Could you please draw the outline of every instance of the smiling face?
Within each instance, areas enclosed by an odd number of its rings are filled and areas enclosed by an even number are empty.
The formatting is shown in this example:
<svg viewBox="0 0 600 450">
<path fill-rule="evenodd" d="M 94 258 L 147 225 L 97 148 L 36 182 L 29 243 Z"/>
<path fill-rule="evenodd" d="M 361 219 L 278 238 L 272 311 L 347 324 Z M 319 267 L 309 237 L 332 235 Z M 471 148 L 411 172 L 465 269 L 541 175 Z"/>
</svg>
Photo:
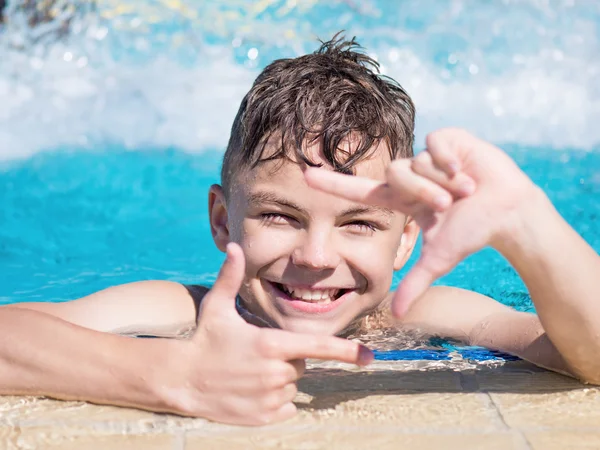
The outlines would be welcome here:
<svg viewBox="0 0 600 450">
<path fill-rule="evenodd" d="M 393 271 L 401 268 L 410 255 L 418 232 L 416 225 L 397 212 L 350 202 L 313 189 L 305 183 L 302 164 L 282 159 L 261 162 L 256 168 L 243 171 L 236 176 L 236 182 L 227 198 L 219 186 L 212 186 L 209 199 L 211 226 L 215 242 L 222 251 L 230 240 L 240 244 L 246 257 L 246 277 L 240 294 L 249 310 L 272 325 L 287 330 L 317 334 L 338 334 L 355 324 L 359 318 L 372 311 L 386 298 L 391 284 Z M 355 174 L 383 181 L 389 160 L 387 149 L 375 149 L 372 157 L 355 165 Z M 312 161 L 325 164 L 317 144 L 306 150 Z"/>
</svg>

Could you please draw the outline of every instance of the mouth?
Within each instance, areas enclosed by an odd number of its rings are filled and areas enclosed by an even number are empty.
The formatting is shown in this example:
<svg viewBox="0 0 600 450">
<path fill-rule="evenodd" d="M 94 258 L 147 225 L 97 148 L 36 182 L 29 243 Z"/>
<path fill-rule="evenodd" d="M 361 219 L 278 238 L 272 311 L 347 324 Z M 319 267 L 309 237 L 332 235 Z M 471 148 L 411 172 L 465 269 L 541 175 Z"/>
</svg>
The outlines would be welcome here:
<svg viewBox="0 0 600 450">
<path fill-rule="evenodd" d="M 312 288 L 303 288 L 275 282 L 269 281 L 266 283 L 271 286 L 275 297 L 279 306 L 288 311 L 291 309 L 299 312 L 312 314 L 325 313 L 333 310 L 340 306 L 349 296 L 356 289 L 342 288 L 322 288 L 318 289 Z"/>
</svg>

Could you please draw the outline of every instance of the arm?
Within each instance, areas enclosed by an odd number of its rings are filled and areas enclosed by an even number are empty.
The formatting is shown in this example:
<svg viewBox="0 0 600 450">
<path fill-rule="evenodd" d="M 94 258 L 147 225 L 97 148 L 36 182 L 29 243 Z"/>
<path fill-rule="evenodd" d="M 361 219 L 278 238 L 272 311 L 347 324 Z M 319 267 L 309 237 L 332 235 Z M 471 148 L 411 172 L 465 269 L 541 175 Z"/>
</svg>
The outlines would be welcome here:
<svg viewBox="0 0 600 450">
<path fill-rule="evenodd" d="M 600 384 L 600 257 L 561 217 L 541 190 L 534 188 L 527 198 L 527 203 L 495 246 L 516 269 L 527 285 L 541 322 L 553 344 L 563 357 L 571 372 L 584 382 Z"/>
<path fill-rule="evenodd" d="M 427 149 L 414 158 L 410 166 L 412 173 L 422 177 L 407 176 L 407 165 L 400 161 L 391 162 L 387 184 L 310 168 L 304 173 L 308 183 L 313 187 L 353 200 L 383 205 L 412 216 L 422 229 L 423 243 L 419 260 L 401 282 L 392 302 L 392 312 L 398 317 L 405 316 L 415 300 L 421 297 L 434 280 L 449 272 L 465 257 L 487 246 L 495 247 L 514 266 L 528 287 L 546 335 L 542 338 L 551 341 L 571 373 L 584 382 L 600 384 L 600 257 L 559 215 L 544 194 L 518 167 L 512 159 L 498 148 L 461 130 L 444 128 L 427 136 Z M 441 206 L 437 201 L 441 188 L 446 189 Z"/>
<path fill-rule="evenodd" d="M 538 317 L 534 314 L 517 311 L 486 296 L 471 291 L 448 287 L 432 287 L 415 303 L 402 321 L 403 325 L 420 328 L 427 333 L 455 339 L 470 345 L 482 346 L 512 354 L 542 367 L 564 374 L 573 376 L 561 355 L 546 334 Z"/>
<path fill-rule="evenodd" d="M 86 400 L 97 403 L 140 407 L 157 411 L 167 411 L 172 409 L 157 387 L 161 386 L 160 381 L 167 376 L 166 363 L 156 364 L 166 352 L 170 342 L 164 339 L 134 339 L 97 332 L 76 326 L 44 313 L 21 308 L 3 307 L 0 312 L 0 395 L 42 395 L 71 400 Z"/>
<path fill-rule="evenodd" d="M 10 308 L 21 308 L 43 312 L 80 326 L 94 330 L 124 334 L 148 334 L 167 337 L 177 336 L 180 332 L 194 328 L 196 320 L 199 298 L 190 296 L 187 289 L 181 284 L 165 281 L 142 281 L 108 288 L 77 300 L 61 303 L 47 303 L 41 302 L 12 304 Z M 1 311 L 6 307 L 0 307 Z"/>
<path fill-rule="evenodd" d="M 132 406 L 155 411 L 169 412 L 237 424 L 265 424 L 289 418 L 295 414 L 296 408 L 292 402 L 297 392 L 296 381 L 304 373 L 304 358 L 330 359 L 363 365 L 372 361 L 372 353 L 357 343 L 335 337 L 311 336 L 274 329 L 262 329 L 247 323 L 237 312 L 234 304 L 245 273 L 243 253 L 239 246 L 230 243 L 227 259 L 212 289 L 204 298 L 196 332 L 188 340 L 168 339 L 136 339 L 89 330 L 44 313 L 26 308 L 0 307 L 0 394 L 44 395 L 62 399 L 76 399 L 105 404 Z"/>
</svg>

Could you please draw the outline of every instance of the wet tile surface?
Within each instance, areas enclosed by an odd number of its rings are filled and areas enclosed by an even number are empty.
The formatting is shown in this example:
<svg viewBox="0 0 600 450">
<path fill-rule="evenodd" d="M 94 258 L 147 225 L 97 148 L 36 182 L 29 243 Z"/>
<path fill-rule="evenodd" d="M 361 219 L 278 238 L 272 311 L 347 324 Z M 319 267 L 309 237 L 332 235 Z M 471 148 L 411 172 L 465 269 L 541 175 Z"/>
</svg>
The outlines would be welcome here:
<svg viewBox="0 0 600 450">
<path fill-rule="evenodd" d="M 30 397 L 0 397 L 0 449 L 58 448 L 73 449 L 170 449 L 177 450 L 203 448 L 219 449 L 274 448 L 330 449 L 399 448 L 424 449 L 452 448 L 469 449 L 509 449 L 600 448 L 600 390 L 521 362 L 491 367 L 457 366 L 451 362 L 427 364 L 395 362 L 377 363 L 368 370 L 342 366 L 316 365 L 299 384 L 301 392 L 297 397 L 298 415 L 287 422 L 256 428 L 222 425 L 203 420 L 115 407 L 93 405 L 83 402 L 66 402 Z"/>
</svg>

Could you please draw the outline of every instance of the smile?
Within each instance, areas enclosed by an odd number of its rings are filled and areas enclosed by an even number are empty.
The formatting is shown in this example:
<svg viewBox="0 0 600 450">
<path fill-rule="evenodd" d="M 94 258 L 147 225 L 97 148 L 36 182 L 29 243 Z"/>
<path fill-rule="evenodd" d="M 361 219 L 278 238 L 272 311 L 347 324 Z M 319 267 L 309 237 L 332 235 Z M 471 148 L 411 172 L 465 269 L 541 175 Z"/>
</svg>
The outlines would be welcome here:
<svg viewBox="0 0 600 450">
<path fill-rule="evenodd" d="M 315 303 L 330 303 L 343 295 L 347 290 L 337 288 L 325 289 L 307 289 L 276 283 L 274 283 L 277 288 L 291 297 L 292 299 Z"/>
<path fill-rule="evenodd" d="M 341 305 L 355 289 L 330 287 L 326 288 L 311 288 L 301 287 L 269 281 L 266 282 L 271 288 L 272 294 L 274 294 L 275 300 L 279 307 L 290 312 L 294 310 L 301 313 L 307 313 L 311 314 L 326 313 L 332 311 Z"/>
</svg>

